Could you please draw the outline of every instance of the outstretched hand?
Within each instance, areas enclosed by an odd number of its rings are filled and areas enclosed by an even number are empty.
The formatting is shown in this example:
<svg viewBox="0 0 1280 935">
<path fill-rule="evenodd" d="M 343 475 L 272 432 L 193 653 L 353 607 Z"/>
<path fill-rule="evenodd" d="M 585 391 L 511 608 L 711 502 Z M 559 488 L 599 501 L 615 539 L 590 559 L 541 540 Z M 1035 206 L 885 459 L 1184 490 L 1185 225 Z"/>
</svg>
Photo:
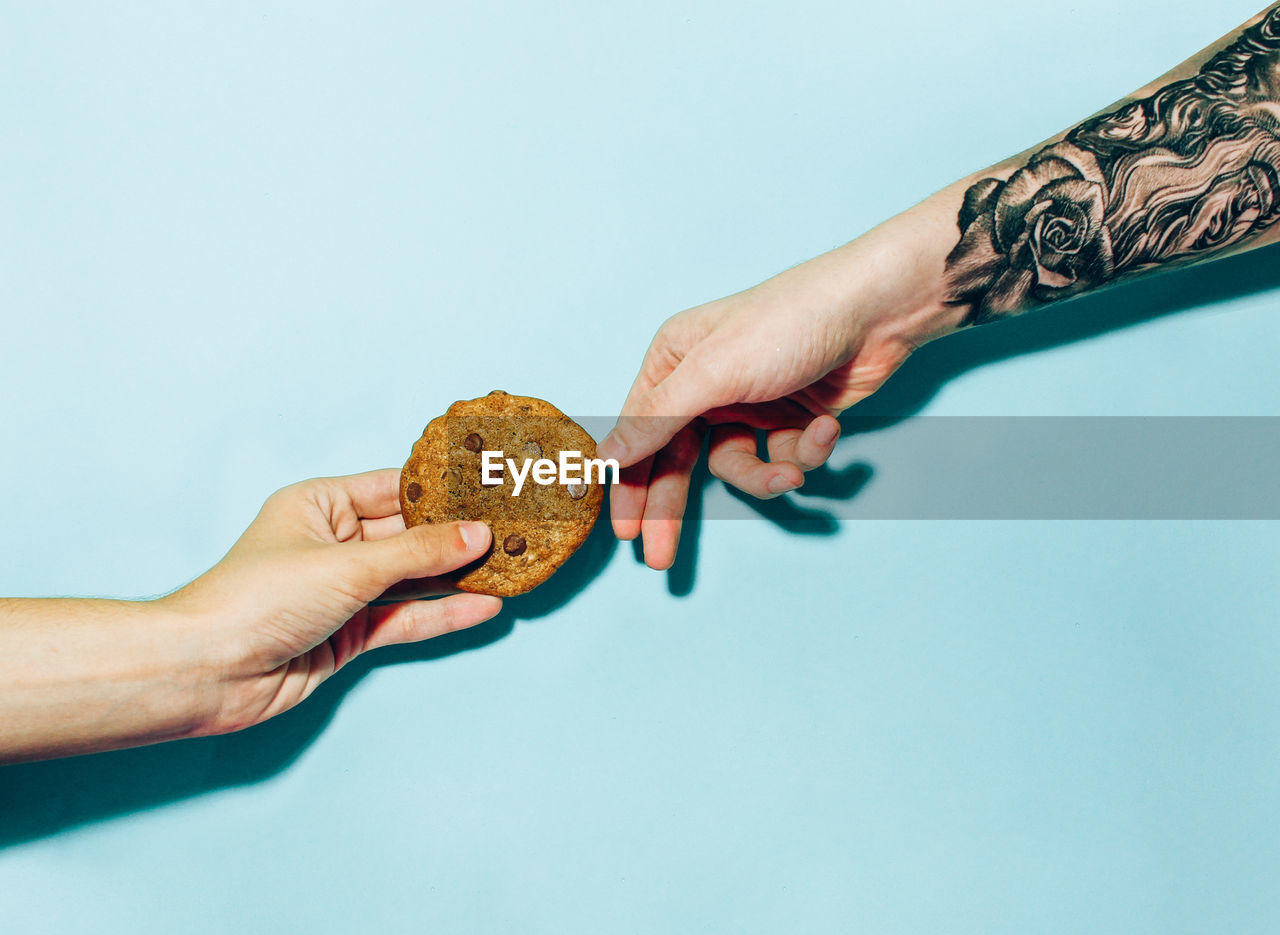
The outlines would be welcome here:
<svg viewBox="0 0 1280 935">
<path fill-rule="evenodd" d="M 878 389 L 916 347 L 948 330 L 937 325 L 939 301 L 924 268 L 932 258 L 914 256 L 907 241 L 873 232 L 863 239 L 787 271 L 747 291 L 678 313 L 662 325 L 648 350 L 615 427 L 599 447 L 600 458 L 616 458 L 623 470 L 611 496 L 612 523 L 619 539 L 643 538 L 645 563 L 658 570 L 674 562 L 692 472 L 709 431 L 708 468 L 713 475 L 757 498 L 772 498 L 802 486 L 805 473 L 827 462 L 841 431 L 836 415 Z M 766 441 L 768 461 L 756 454 L 759 432 Z"/>
</svg>

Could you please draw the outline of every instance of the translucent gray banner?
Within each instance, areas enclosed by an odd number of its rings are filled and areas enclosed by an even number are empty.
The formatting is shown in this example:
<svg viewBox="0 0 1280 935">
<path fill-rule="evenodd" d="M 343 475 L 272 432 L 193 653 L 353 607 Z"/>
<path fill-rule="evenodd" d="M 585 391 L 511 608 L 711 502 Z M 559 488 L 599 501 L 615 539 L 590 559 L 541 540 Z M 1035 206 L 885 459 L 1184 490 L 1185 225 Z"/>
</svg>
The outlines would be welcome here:
<svg viewBox="0 0 1280 935">
<path fill-rule="evenodd" d="M 726 489 L 706 472 L 705 454 L 695 475 L 691 506 L 704 519 L 808 518 L 820 522 L 842 519 L 1119 519 L 1123 520 L 1188 519 L 1280 519 L 1280 417 L 965 417 L 919 416 L 907 418 L 842 418 L 843 435 L 828 466 L 809 473 L 803 488 L 767 504 Z M 574 417 L 597 439 L 603 438 L 616 421 L 611 417 Z"/>
</svg>

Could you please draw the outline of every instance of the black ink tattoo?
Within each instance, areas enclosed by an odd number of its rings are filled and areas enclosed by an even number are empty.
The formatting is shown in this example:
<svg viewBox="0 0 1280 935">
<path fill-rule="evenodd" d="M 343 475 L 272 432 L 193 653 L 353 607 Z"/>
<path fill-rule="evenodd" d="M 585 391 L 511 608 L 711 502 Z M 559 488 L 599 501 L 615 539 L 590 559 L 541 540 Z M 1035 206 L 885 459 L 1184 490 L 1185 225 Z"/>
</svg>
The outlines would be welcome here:
<svg viewBox="0 0 1280 935">
<path fill-rule="evenodd" d="M 1170 263 L 1199 259 L 1248 239 L 1280 219 L 1280 11 L 1279 7 L 1205 64 L 1195 76 L 1169 84 L 1154 94 L 1079 125 L 1060 142 L 1044 148 L 1005 181 L 988 177 L 968 188 L 958 218 L 961 238 L 946 262 L 949 302 L 969 308 L 964 324 L 975 324 L 1015 314 L 1028 306 L 1065 297 L 1128 274 Z"/>
</svg>

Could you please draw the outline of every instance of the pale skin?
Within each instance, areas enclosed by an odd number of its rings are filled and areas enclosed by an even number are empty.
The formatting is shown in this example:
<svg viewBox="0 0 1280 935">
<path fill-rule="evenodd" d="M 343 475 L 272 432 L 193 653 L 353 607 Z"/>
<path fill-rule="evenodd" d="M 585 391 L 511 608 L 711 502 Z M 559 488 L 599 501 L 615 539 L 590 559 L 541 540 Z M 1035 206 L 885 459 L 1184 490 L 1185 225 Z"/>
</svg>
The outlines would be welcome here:
<svg viewBox="0 0 1280 935">
<path fill-rule="evenodd" d="M 961 302 L 948 278 L 960 233 L 957 220 L 969 188 L 985 178 L 1006 182 L 1038 151 L 1069 136 L 1065 134 L 955 183 L 852 242 L 784 272 L 748 290 L 679 313 L 661 325 L 642 362 L 616 426 L 598 448 L 599 457 L 616 458 L 624 470 L 611 498 L 612 525 L 619 539 L 642 538 L 645 563 L 657 570 L 669 568 L 675 559 L 690 479 L 706 433 L 711 474 L 757 498 L 774 498 L 802 486 L 805 473 L 827 462 L 839 436 L 838 414 L 876 391 L 916 348 L 961 328 L 975 303 L 994 282 L 982 282 Z M 1149 96 L 1196 72 L 1241 35 L 1241 28 L 1280 23 L 1276 4 L 1169 73 L 1103 113 Z M 1255 135 L 1266 142 L 1274 115 L 1280 113 L 1280 69 L 1273 54 L 1262 59 L 1250 83 L 1249 111 L 1264 128 Z M 1216 229 L 1205 205 L 1230 204 L 1247 223 L 1258 213 L 1256 189 L 1232 199 L 1219 195 L 1220 184 L 1180 220 L 1192 232 Z M 1276 242 L 1280 228 L 1259 222 L 1240 239 L 1193 256 L 1177 255 L 1169 265 L 1213 259 Z M 1164 177 L 1153 171 L 1130 188 L 1151 190 L 1150 201 L 1186 186 L 1183 176 L 1167 169 Z M 1007 303 L 1002 314 L 1011 314 L 1053 298 Z M 1280 163 L 1268 149 L 1254 157 L 1271 173 Z M 1121 272 L 1127 279 L 1160 268 L 1152 261 Z M 757 457 L 757 432 L 764 432 L 769 460 Z M 1069 277 L 1045 271 L 1043 279 L 1062 285 Z M 1280 193 L 1266 190 L 1263 197 L 1274 206 Z M 1247 186 L 1263 171 L 1250 167 Z M 1176 241 L 1168 228 L 1153 232 Z M 1063 296 L 1088 290 L 1081 287 L 1062 291 Z"/>
<path fill-rule="evenodd" d="M 662 326 L 646 354 L 616 427 L 597 449 L 601 458 L 616 458 L 624 469 L 611 494 L 612 524 L 619 539 L 642 537 L 646 564 L 661 571 L 673 564 L 691 477 L 706 430 L 711 432 L 708 469 L 717 477 L 757 498 L 772 498 L 802 486 L 805 473 L 825 463 L 839 438 L 838 414 L 877 390 L 919 345 L 956 329 L 963 311 L 943 304 L 941 268 L 951 240 L 960 183 L 846 245 L 784 272 L 747 291 L 679 313 Z M 766 430 L 769 461 L 757 457 L 756 429 Z"/>
<path fill-rule="evenodd" d="M 1280 238 L 1280 131 L 1280 19 L 1272 7 L 1245 26 L 1275 30 L 1242 41 L 1240 29 L 1122 102 L 1056 138 L 946 188 L 853 241 L 740 293 L 682 312 L 661 326 L 599 457 L 617 459 L 626 470 L 612 497 L 612 523 L 619 538 L 643 537 L 645 562 L 660 570 L 674 562 L 692 472 L 706 432 L 714 475 L 755 497 L 775 497 L 802 486 L 805 473 L 827 462 L 839 436 L 838 414 L 877 390 L 916 348 L 965 326 L 1170 265 L 1185 265 L 1255 248 Z M 242 729 L 289 709 L 356 655 L 385 645 L 422 640 L 478 624 L 500 611 L 499 599 L 468 594 L 416 599 L 440 589 L 434 578 L 479 558 L 491 546 L 491 531 L 481 522 L 405 528 L 398 509 L 397 470 L 295 484 L 273 495 L 241 539 L 213 569 L 172 594 L 154 601 L 0 600 L 0 762 L 84 753 Z M 1178 83 L 1212 67 L 1214 53 L 1240 51 L 1248 81 L 1235 82 L 1229 68 L 1185 92 Z M 1180 115 L 1200 129 L 1214 108 L 1225 114 L 1223 139 L 1177 135 Z M 766 433 L 769 460 L 756 457 L 757 430 Z M 1195 172 L 1205 165 L 1215 172 L 1199 192 Z"/>
<path fill-rule="evenodd" d="M 329 676 L 361 653 L 386 645 L 419 641 L 475 625 L 493 617 L 502 607 L 500 598 L 459 593 L 428 600 L 412 598 L 440 589 L 431 579 L 480 558 L 490 545 L 491 533 L 484 523 L 456 523 L 405 528 L 398 504 L 398 469 L 343 477 L 307 481 L 276 492 L 227 555 L 208 572 L 165 598 L 140 602 L 72 599 L 0 600 L 0 762 L 71 755 L 174 739 L 224 733 L 257 724 L 298 704 Z"/>
</svg>

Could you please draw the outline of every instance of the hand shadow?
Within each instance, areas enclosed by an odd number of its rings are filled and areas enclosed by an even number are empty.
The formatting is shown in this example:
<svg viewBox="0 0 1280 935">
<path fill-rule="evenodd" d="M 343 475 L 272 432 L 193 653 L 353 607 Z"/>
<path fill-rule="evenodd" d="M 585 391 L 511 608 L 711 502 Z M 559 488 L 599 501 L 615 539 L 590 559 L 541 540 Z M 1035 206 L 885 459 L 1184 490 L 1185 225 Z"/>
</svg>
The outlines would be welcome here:
<svg viewBox="0 0 1280 935">
<path fill-rule="evenodd" d="M 314 695 L 297 707 L 262 724 L 234 734 L 166 743 L 147 747 L 35 763 L 0 766 L 0 849 L 94 822 L 146 810 L 205 793 L 259 782 L 288 768 L 328 725 L 342 699 L 365 675 L 377 667 L 433 661 L 486 646 L 511 632 L 517 620 L 532 620 L 560 609 L 606 567 L 617 546 L 607 519 L 607 505 L 587 541 L 555 575 L 532 593 L 507 599 L 499 616 L 476 627 L 416 644 L 387 647 L 356 658 L 317 689 Z"/>
<path fill-rule="evenodd" d="M 667 590 L 674 597 L 685 597 L 691 593 L 696 582 L 697 561 L 703 524 L 709 520 L 739 520 L 763 517 L 795 535 L 833 535 L 839 527 L 834 515 L 820 509 L 806 507 L 789 498 L 761 501 L 726 485 L 722 489 L 728 494 L 729 502 L 714 504 L 714 516 L 706 516 L 707 489 L 718 482 L 708 470 L 705 439 L 703 451 L 691 475 L 679 545 L 674 563 L 667 571 Z M 856 463 L 839 470 L 824 466 L 807 474 L 804 491 L 813 496 L 835 499 L 849 499 L 867 483 L 873 471 L 865 463 Z M 641 538 L 632 542 L 634 558 L 643 563 L 643 546 Z"/>
<path fill-rule="evenodd" d="M 967 329 L 918 349 L 879 391 L 848 410 L 840 420 L 848 436 L 885 427 L 917 413 L 953 378 L 984 365 L 1082 341 L 1200 306 L 1239 299 L 1280 287 L 1280 243 L 1202 265 L 1160 272 L 1146 279 L 1127 282 L 1040 308 L 1006 320 Z"/>
<path fill-rule="evenodd" d="M 419 644 L 383 649 L 352 661 L 298 708 L 241 733 L 47 762 L 0 767 L 0 848 L 209 792 L 258 782 L 287 768 L 328 724 L 344 695 L 375 666 L 428 662 L 486 646 L 510 632 L 516 620 L 536 618 L 560 609 L 606 565 L 617 547 L 605 514 L 582 549 L 552 579 L 531 594 L 509 600 L 502 614 L 484 625 Z M 851 409 L 841 420 L 848 436 L 902 420 L 920 411 L 949 379 L 985 364 L 1083 340 L 1203 304 L 1246 296 L 1280 286 L 1279 244 L 1203 266 L 1169 272 L 1059 304 L 1003 322 L 972 329 L 920 348 L 879 392 Z M 680 551 L 668 575 L 668 589 L 675 597 L 690 594 L 695 582 L 705 489 L 712 481 L 702 458 L 694 474 Z M 831 535 L 839 526 L 829 513 L 798 504 L 794 495 L 766 502 L 733 494 L 761 516 L 796 534 Z M 812 471 L 801 493 L 809 497 L 847 499 L 857 495 L 871 476 L 871 465 L 855 464 L 840 471 Z"/>
</svg>

